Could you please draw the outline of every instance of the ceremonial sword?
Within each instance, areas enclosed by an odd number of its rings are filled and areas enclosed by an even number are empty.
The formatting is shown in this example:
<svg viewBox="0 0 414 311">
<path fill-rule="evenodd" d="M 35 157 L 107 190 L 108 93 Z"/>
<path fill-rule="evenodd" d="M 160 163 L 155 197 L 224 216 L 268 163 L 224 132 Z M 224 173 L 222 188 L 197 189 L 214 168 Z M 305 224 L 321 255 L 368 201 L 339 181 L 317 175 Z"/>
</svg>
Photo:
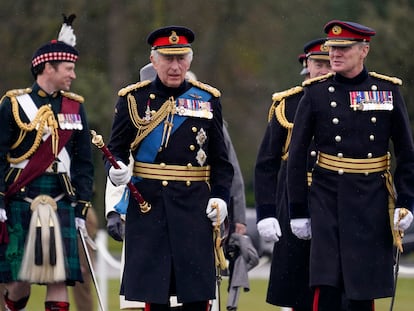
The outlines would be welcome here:
<svg viewBox="0 0 414 311">
<path fill-rule="evenodd" d="M 84 234 L 81 228 L 79 228 L 78 231 L 83 249 L 84 251 L 87 262 L 92 278 L 95 288 L 97 296 L 98 301 L 101 311 L 105 311 L 102 300 L 100 292 L 96 278 L 89 253 L 86 243 Z"/>
<path fill-rule="evenodd" d="M 393 294 L 391 298 L 390 308 L 389 311 L 393 310 L 395 300 L 397 283 L 399 271 L 399 264 L 400 258 L 402 251 L 402 246 L 398 245 L 397 244 L 396 251 L 395 267 L 394 272 L 394 283 Z M 397 224 L 397 227 L 401 219 L 405 217 L 408 213 L 408 212 L 405 208 L 401 208 L 399 212 L 399 216 Z M 402 240 L 404 236 L 404 232 L 400 230 L 398 232 L 400 238 L 401 244 L 402 244 Z"/>
</svg>

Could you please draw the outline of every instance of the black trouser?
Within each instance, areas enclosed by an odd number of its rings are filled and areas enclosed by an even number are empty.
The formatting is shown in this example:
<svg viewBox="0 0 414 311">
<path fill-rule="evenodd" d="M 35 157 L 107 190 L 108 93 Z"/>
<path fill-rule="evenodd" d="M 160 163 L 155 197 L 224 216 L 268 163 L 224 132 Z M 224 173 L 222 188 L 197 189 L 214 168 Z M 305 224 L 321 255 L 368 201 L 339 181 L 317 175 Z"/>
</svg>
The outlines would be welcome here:
<svg viewBox="0 0 414 311">
<path fill-rule="evenodd" d="M 329 286 L 321 286 L 315 288 L 314 292 L 313 311 L 338 311 L 342 310 L 351 311 L 374 311 L 374 300 L 355 300 L 343 299 L 343 294 L 341 290 L 337 288 Z"/>
<path fill-rule="evenodd" d="M 183 311 L 208 311 L 209 309 L 209 305 L 208 301 L 202 301 L 200 302 L 185 303 L 180 307 L 176 307 L 172 308 L 167 304 L 146 304 L 145 311 L 168 311 L 172 310 Z"/>
</svg>

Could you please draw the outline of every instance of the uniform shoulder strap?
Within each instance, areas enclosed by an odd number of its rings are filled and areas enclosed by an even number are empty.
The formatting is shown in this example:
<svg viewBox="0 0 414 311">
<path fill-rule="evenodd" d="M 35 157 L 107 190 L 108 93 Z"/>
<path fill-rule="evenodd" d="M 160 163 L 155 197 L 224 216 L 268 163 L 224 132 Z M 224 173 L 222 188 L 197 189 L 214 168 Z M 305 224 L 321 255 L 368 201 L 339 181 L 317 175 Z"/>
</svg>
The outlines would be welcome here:
<svg viewBox="0 0 414 311">
<path fill-rule="evenodd" d="M 61 91 L 62 96 L 66 97 L 67 98 L 71 99 L 77 102 L 82 103 L 84 102 L 84 97 L 80 95 L 73 93 L 74 92 Z"/>
<path fill-rule="evenodd" d="M 144 80 L 144 81 L 129 85 L 123 88 L 118 92 L 118 96 L 124 96 L 132 91 L 143 87 L 146 86 L 151 83 L 151 80 Z"/>
<path fill-rule="evenodd" d="M 318 82 L 325 80 L 335 75 L 333 74 L 335 73 L 328 73 L 328 74 L 313 78 L 306 80 L 302 83 L 302 86 L 307 86 L 312 84 Z"/>
<path fill-rule="evenodd" d="M 219 97 L 221 96 L 221 92 L 217 89 L 207 84 L 196 80 L 191 79 L 187 81 L 194 86 L 206 91 L 213 95 L 215 97 Z"/>
<path fill-rule="evenodd" d="M 388 81 L 393 83 L 397 85 L 402 85 L 402 80 L 396 77 L 393 77 L 381 74 L 374 72 L 369 72 L 369 75 L 376 78 Z"/>
</svg>

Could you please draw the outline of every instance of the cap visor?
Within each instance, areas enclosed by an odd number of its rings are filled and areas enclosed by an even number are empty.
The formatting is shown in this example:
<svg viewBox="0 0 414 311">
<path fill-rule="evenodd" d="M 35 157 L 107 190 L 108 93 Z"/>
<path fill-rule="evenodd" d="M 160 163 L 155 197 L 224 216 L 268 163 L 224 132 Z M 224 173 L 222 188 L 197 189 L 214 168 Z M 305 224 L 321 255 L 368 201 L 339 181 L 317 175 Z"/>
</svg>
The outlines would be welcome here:
<svg viewBox="0 0 414 311">
<path fill-rule="evenodd" d="M 325 54 L 323 55 L 314 54 L 316 55 L 310 55 L 308 58 L 315 60 L 329 61 L 330 59 L 329 60 L 329 55 Z"/>
<path fill-rule="evenodd" d="M 337 46 L 342 47 L 351 46 L 361 41 L 347 40 L 328 40 L 325 42 L 325 46 L 329 46 L 327 47 L 333 46 Z"/>
<path fill-rule="evenodd" d="M 175 47 L 173 48 L 159 48 L 155 50 L 159 52 L 160 53 L 166 55 L 181 55 L 190 53 L 192 49 L 189 47 Z"/>
</svg>

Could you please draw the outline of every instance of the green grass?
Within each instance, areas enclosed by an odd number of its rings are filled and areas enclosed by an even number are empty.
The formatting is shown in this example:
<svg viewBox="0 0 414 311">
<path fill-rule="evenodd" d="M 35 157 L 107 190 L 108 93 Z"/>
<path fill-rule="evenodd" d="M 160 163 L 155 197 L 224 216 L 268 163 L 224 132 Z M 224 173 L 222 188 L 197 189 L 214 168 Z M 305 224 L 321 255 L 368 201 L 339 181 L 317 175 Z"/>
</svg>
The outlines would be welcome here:
<svg viewBox="0 0 414 311">
<path fill-rule="evenodd" d="M 255 280 L 250 280 L 251 291 L 247 292 L 242 292 L 240 296 L 238 311 L 276 311 L 280 309 L 278 307 L 267 304 L 265 300 L 267 285 L 267 280 Z M 414 295 L 414 279 L 400 278 L 398 281 L 397 293 L 394 306 L 395 311 L 413 311 Z M 36 311 L 44 310 L 43 305 L 43 301 L 45 293 L 45 288 L 42 286 L 33 286 L 32 291 L 32 295 L 28 305 L 27 310 Z M 119 301 L 118 297 L 119 285 L 119 280 L 110 280 L 108 283 L 108 291 L 109 295 L 108 300 L 108 311 L 112 311 L 119 310 Z M 376 301 L 376 311 L 389 311 L 390 299 L 381 299 Z M 221 293 L 222 311 L 226 310 L 225 304 L 226 306 L 227 295 L 226 291 L 227 285 L 227 279 L 224 279 L 221 285 Z M 76 310 L 75 304 L 71 300 L 71 311 Z"/>
</svg>

